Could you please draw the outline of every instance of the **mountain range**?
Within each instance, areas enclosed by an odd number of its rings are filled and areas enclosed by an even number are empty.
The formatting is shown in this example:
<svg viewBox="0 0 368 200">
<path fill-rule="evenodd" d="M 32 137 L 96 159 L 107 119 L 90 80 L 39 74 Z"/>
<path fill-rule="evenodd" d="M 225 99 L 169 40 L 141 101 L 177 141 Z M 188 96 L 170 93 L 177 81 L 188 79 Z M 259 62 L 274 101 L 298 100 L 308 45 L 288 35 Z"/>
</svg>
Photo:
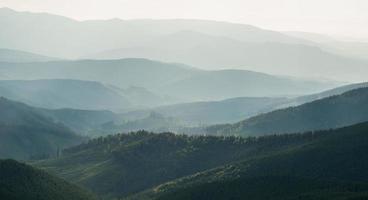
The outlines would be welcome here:
<svg viewBox="0 0 368 200">
<path fill-rule="evenodd" d="M 44 62 L 54 60 L 58 60 L 55 58 L 53 58 L 45 56 L 23 51 L 7 49 L 0 49 L 0 62 L 10 62 L 8 63 L 15 62 Z"/>
<path fill-rule="evenodd" d="M 191 126 L 200 126 L 225 123 L 234 123 L 261 114 L 270 112 L 276 110 L 293 106 L 296 106 L 329 97 L 342 94 L 351 90 L 368 87 L 368 83 L 360 83 L 356 84 L 350 84 L 310 95 L 304 95 L 296 97 L 241 97 L 228 99 L 217 101 L 204 101 L 160 106 L 150 109 L 144 109 L 121 113 L 121 116 L 127 120 L 132 120 L 141 119 L 147 116 L 152 112 L 158 113 L 166 117 L 171 117 L 182 121 Z"/>
<path fill-rule="evenodd" d="M 348 81 L 367 81 L 361 72 L 367 72 L 366 65 L 367 65 L 366 56 L 357 57 L 334 49 L 340 48 L 344 49 L 345 46 L 330 47 L 307 39 L 300 36 L 294 36 L 290 34 L 267 30 L 248 25 L 204 20 L 121 20 L 117 19 L 102 20 L 77 21 L 64 17 L 42 13 L 19 12 L 3 7 L 0 11 L 0 25 L 3 31 L 0 40 L 1 48 L 16 49 L 54 57 L 71 59 L 88 58 L 117 59 L 133 57 L 162 60 L 163 61 L 185 63 L 197 67 L 207 69 L 225 69 L 236 68 L 275 74 L 297 76 L 303 76 L 307 74 L 311 77 L 321 78 L 321 74 L 326 78 Z M 101 37 L 108 38 L 101 41 Z M 47 34 L 43 31 L 47 29 Z"/>
<path fill-rule="evenodd" d="M 123 89 L 133 87 L 144 88 L 152 92 L 161 98 L 163 103 L 167 102 L 173 103 L 209 100 L 217 100 L 238 97 L 273 96 L 296 95 L 300 95 L 313 93 L 332 88 L 341 84 L 340 82 L 315 80 L 308 80 L 277 76 L 261 73 L 243 70 L 226 70 L 210 71 L 202 70 L 181 64 L 171 63 L 166 63 L 143 59 L 123 59 L 121 60 L 92 60 L 70 61 L 60 61 L 33 63 L 0 63 L 0 74 L 15 80 L 54 79 L 69 79 L 95 81 L 108 85 L 112 85 Z M 115 92 L 122 92 L 116 89 Z"/>
</svg>

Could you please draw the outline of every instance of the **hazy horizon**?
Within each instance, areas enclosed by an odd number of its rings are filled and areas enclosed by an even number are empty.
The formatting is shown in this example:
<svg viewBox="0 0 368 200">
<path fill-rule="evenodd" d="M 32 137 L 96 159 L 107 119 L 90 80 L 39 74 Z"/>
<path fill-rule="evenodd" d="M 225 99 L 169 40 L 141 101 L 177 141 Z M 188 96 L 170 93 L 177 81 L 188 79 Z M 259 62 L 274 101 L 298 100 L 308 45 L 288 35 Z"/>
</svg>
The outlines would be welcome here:
<svg viewBox="0 0 368 200">
<path fill-rule="evenodd" d="M 257 1 L 252 1 L 248 0 L 244 1 L 235 0 L 225 1 L 220 0 L 215 2 L 207 0 L 196 1 L 192 0 L 186 1 L 161 0 L 153 2 L 142 0 L 131 2 L 124 0 L 94 1 L 79 0 L 75 1 L 39 0 L 31 0 L 27 1 L 17 0 L 1 0 L 0 7 L 6 7 L 18 11 L 41 12 L 63 16 L 78 20 L 85 20 L 110 19 L 117 18 L 126 20 L 137 19 L 194 19 L 211 20 L 245 24 L 256 26 L 261 28 L 279 31 L 292 31 L 318 33 L 348 39 L 360 39 L 363 41 L 367 40 L 368 28 L 365 24 L 368 20 L 368 14 L 365 12 L 368 7 L 368 1 L 356 0 L 351 1 L 343 0 L 326 0 L 322 2 L 315 0 L 310 1 L 298 0 L 279 0 L 270 2 L 265 0 Z"/>
</svg>

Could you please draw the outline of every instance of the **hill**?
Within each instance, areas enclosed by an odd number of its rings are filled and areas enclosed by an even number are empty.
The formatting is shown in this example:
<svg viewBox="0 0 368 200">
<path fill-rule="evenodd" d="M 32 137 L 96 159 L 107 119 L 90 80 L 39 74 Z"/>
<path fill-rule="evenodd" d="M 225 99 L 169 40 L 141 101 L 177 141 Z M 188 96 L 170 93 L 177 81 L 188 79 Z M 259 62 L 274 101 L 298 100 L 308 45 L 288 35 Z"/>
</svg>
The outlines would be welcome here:
<svg viewBox="0 0 368 200">
<path fill-rule="evenodd" d="M 0 62 L 46 62 L 44 61 L 58 60 L 55 58 L 53 58 L 41 55 L 31 53 L 17 50 L 8 49 L 4 49 L 0 48 Z"/>
<path fill-rule="evenodd" d="M 150 109 L 146 109 L 128 112 L 121 114 L 125 119 L 134 120 L 143 118 L 149 115 L 150 112 L 156 112 L 166 117 L 170 117 L 181 120 L 191 126 L 199 126 L 223 123 L 234 123 L 264 113 L 270 112 L 275 110 L 292 106 L 297 106 L 306 103 L 325 98 L 336 95 L 339 95 L 348 91 L 364 87 L 368 87 L 368 83 L 360 83 L 356 84 L 351 84 L 314 94 L 308 95 L 304 95 L 297 97 L 241 97 L 228 99 L 217 101 L 205 101 L 176 104 L 158 107 Z"/>
<path fill-rule="evenodd" d="M 173 94 L 180 98 L 184 98 L 190 96 L 194 97 L 196 99 L 208 101 L 211 100 L 220 100 L 228 98 L 242 97 L 246 96 L 251 97 L 278 96 L 283 95 L 302 95 L 302 94 L 319 92 L 318 89 L 328 85 L 328 82 L 311 81 L 275 76 L 267 74 L 243 70 L 221 70 L 217 71 L 208 71 L 205 73 L 198 74 L 182 80 L 174 82 L 160 89 L 169 94 Z"/>
<path fill-rule="evenodd" d="M 20 101 L 33 106 L 54 109 L 66 108 L 94 110 L 117 110 L 128 109 L 133 106 L 127 98 L 110 89 L 106 86 L 98 82 L 63 79 L 46 79 L 44 80 L 4 80 L 0 81 L 0 92 L 2 96 L 16 101 Z"/>
<path fill-rule="evenodd" d="M 293 146 L 298 146 L 311 137 L 297 137 L 283 140 L 279 139 L 266 138 L 258 141 L 253 138 L 246 139 L 233 137 L 214 137 L 177 135 L 170 133 L 165 133 L 157 134 L 141 131 L 133 133 L 117 135 L 94 139 L 84 144 L 65 150 L 60 158 L 39 161 L 33 164 L 36 166 L 44 169 L 51 173 L 70 181 L 84 186 L 104 197 L 120 197 L 140 192 L 159 184 L 181 177 L 197 173 L 201 171 L 250 157 L 284 149 Z"/>
<path fill-rule="evenodd" d="M 104 127 L 102 126 L 109 123 L 119 124 L 124 122 L 123 118 L 118 114 L 114 113 L 110 111 L 87 110 L 65 109 L 54 109 L 56 110 L 48 109 L 41 109 L 37 108 L 37 112 L 50 119 L 54 122 L 63 124 L 72 130 L 80 135 L 90 136 L 97 131 L 104 131 L 110 134 L 114 134 L 120 131 L 116 130 L 100 130 Z"/>
<path fill-rule="evenodd" d="M 0 98 L 0 158 L 28 159 L 32 157 L 56 156 L 58 150 L 67 147 L 81 143 L 85 139 L 77 135 L 63 124 L 57 123 L 41 114 L 34 108 L 21 103 L 10 101 L 4 98 Z"/>
<path fill-rule="evenodd" d="M 184 199 L 203 200 L 242 199 L 249 198 L 256 200 L 271 199 L 279 200 L 288 199 L 292 200 L 301 199 L 321 199 L 326 200 L 339 199 L 343 200 L 352 199 L 356 200 L 368 198 L 368 175 L 366 168 L 368 161 L 365 156 L 368 148 L 368 122 L 335 130 L 305 133 L 320 138 L 308 140 L 305 144 L 269 154 L 265 156 L 260 156 L 209 170 L 169 182 L 142 193 L 125 199 L 147 199 L 164 200 L 173 199 L 180 200 Z"/>
<path fill-rule="evenodd" d="M 368 88 L 362 88 L 350 91 L 349 91 L 340 95 L 333 96 L 308 103 L 295 107 L 291 107 L 274 111 L 256 116 L 234 124 L 220 125 L 209 126 L 206 130 L 207 134 L 217 134 L 249 136 L 250 135 L 261 135 L 283 133 L 301 132 L 315 130 L 328 129 L 342 127 L 366 121 L 368 120 L 366 113 L 368 109 L 366 102 L 368 101 Z"/>
<path fill-rule="evenodd" d="M 132 85 L 135 91 L 139 92 L 141 87 L 153 92 L 156 96 L 163 97 L 169 97 L 167 102 L 172 103 L 209 100 L 217 100 L 228 98 L 246 96 L 263 96 L 307 94 L 313 93 L 332 88 L 339 84 L 332 82 L 308 80 L 301 80 L 293 78 L 276 76 L 244 70 L 232 70 L 206 71 L 193 68 L 182 64 L 166 63 L 142 59 L 123 59 L 121 60 L 102 60 L 62 61 L 35 63 L 0 63 L 0 74 L 5 74 L 13 79 L 23 80 L 36 79 L 70 79 L 96 81 L 104 83 L 114 85 L 120 88 L 130 88 Z M 115 92 L 135 96 L 129 89 L 124 91 L 114 90 Z M 135 97 L 145 97 L 148 93 L 140 92 L 142 94 Z M 152 102 L 157 102 L 157 97 L 150 95 L 153 99 Z"/>
<path fill-rule="evenodd" d="M 148 115 L 152 112 L 158 113 L 166 117 L 170 117 L 178 119 L 192 126 L 201 126 L 207 124 L 229 123 L 233 122 L 234 123 L 243 119 L 271 110 L 275 107 L 278 106 L 288 100 L 288 98 L 276 97 L 239 97 L 237 98 L 227 99 L 219 101 L 206 101 L 186 103 L 163 106 L 158 107 L 148 110 L 141 110 L 124 113 L 121 115 L 127 118 L 141 118 Z"/>
<path fill-rule="evenodd" d="M 97 199 L 94 195 L 84 190 L 61 179 L 52 176 L 43 171 L 39 170 L 27 165 L 17 162 L 13 160 L 0 160 L 0 199 L 13 200 L 51 200 L 49 199 L 58 200 L 63 200 L 67 199 L 72 200 L 92 200 Z"/>
</svg>

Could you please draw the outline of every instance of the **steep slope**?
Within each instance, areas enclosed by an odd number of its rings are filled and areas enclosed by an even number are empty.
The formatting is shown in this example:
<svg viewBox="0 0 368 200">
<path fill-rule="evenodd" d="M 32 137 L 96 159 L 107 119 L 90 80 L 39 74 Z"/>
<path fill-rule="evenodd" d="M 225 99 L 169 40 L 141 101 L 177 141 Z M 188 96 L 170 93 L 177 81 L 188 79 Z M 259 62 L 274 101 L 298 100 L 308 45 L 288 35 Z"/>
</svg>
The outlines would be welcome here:
<svg viewBox="0 0 368 200">
<path fill-rule="evenodd" d="M 361 88 L 338 95 L 315 101 L 298 106 L 274 111 L 269 113 L 259 115 L 231 125 L 217 125 L 207 128 L 206 133 L 211 134 L 239 135 L 243 136 L 254 135 L 260 135 L 280 133 L 302 132 L 305 131 L 325 129 L 336 128 L 350 125 L 366 121 L 368 120 L 368 115 L 366 115 L 368 108 L 367 104 L 368 100 L 368 88 Z"/>
<path fill-rule="evenodd" d="M 35 54 L 27 52 L 17 50 L 5 49 L 0 49 L 0 62 L 43 62 L 47 61 L 56 60 L 56 58 L 53 58 L 45 56 Z"/>
<path fill-rule="evenodd" d="M 24 104 L 10 101 L 4 98 L 0 98 L 0 158 L 28 159 L 32 157 L 53 156 L 57 154 L 58 149 L 60 149 L 81 143 L 85 139 L 77 135 L 64 125 L 56 123 L 38 112 L 37 109 L 28 106 Z"/>
<path fill-rule="evenodd" d="M 102 60 L 64 61 L 41 63 L 21 63 L 14 64 L 4 63 L 0 63 L 0 74 L 6 74 L 13 79 L 70 79 L 96 81 L 114 85 L 121 88 L 129 88 L 130 86 L 143 87 L 162 97 L 173 97 L 174 102 L 188 102 L 196 100 L 216 100 L 235 97 L 246 96 L 261 96 L 306 94 L 318 92 L 335 87 L 337 83 L 333 82 L 319 81 L 289 78 L 242 70 L 231 70 L 209 71 L 200 70 L 181 64 L 166 63 L 142 59 L 123 59 L 121 60 Z M 124 91 L 129 94 L 129 91 Z"/>
<path fill-rule="evenodd" d="M 36 162 L 35 165 L 72 182 L 85 186 L 103 197 L 120 197 L 137 193 L 159 184 L 184 176 L 189 175 L 241 159 L 276 151 L 293 146 L 298 146 L 312 137 L 292 137 L 284 140 L 280 139 L 265 138 L 262 140 L 255 140 L 254 138 L 246 139 L 231 137 L 226 138 L 218 137 L 207 137 L 203 136 L 195 137 L 191 137 L 183 135 L 175 135 L 171 133 L 154 134 L 140 131 L 136 133 L 124 134 L 95 139 L 86 144 L 81 145 L 65 150 L 60 158 Z"/>
<path fill-rule="evenodd" d="M 90 193 L 84 190 L 61 179 L 52 176 L 43 171 L 39 170 L 27 165 L 11 160 L 0 160 L 0 199 L 13 200 L 51 200 L 89 200 L 98 199 Z"/>
<path fill-rule="evenodd" d="M 368 198 L 368 174 L 366 168 L 368 161 L 366 156 L 368 147 L 368 123 L 364 123 L 336 130 L 325 131 L 321 131 L 314 133 L 305 133 L 316 136 L 320 136 L 320 138 L 310 140 L 303 145 L 274 153 L 266 156 L 262 156 L 232 164 L 209 170 L 173 181 L 167 183 L 154 188 L 141 194 L 127 199 L 155 199 L 166 200 L 173 199 L 180 200 L 184 199 L 201 200 L 248 199 L 258 200 L 269 199 L 281 200 L 288 199 L 292 200 L 301 199 L 317 199 L 330 200 L 334 199 L 345 200 L 355 200 Z"/>
</svg>

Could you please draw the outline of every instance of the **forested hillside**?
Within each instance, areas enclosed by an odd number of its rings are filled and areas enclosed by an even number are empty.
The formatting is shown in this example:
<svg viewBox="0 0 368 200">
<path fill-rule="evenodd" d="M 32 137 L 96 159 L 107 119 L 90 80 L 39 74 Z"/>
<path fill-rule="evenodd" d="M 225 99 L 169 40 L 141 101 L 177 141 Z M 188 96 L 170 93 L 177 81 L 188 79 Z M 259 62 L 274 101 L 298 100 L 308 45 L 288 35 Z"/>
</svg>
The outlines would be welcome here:
<svg viewBox="0 0 368 200">
<path fill-rule="evenodd" d="M 328 129 L 341 127 L 363 122 L 368 120 L 367 111 L 368 113 L 368 88 L 362 88 L 350 91 L 349 91 L 340 95 L 333 96 L 294 107 L 278 110 L 272 112 L 259 115 L 231 125 L 217 125 L 208 127 L 205 132 L 208 134 L 221 135 L 239 135 L 243 136 L 256 135 L 279 134 L 285 133 L 300 132 L 315 130 Z"/>
<path fill-rule="evenodd" d="M 304 136 L 310 135 L 310 140 L 299 146 L 294 146 L 283 151 L 274 152 L 265 156 L 254 157 L 235 163 L 212 169 L 163 184 L 140 194 L 126 199 L 145 199 L 168 200 L 184 200 L 188 199 L 195 200 L 249 199 L 260 200 L 269 199 L 282 200 L 287 199 L 294 200 L 298 199 L 313 200 L 317 199 L 326 200 L 359 200 L 368 198 L 368 174 L 367 170 L 368 160 L 366 156 L 368 147 L 368 122 L 335 130 L 303 133 Z M 286 136 L 277 136 L 275 138 L 281 138 Z"/>
<path fill-rule="evenodd" d="M 41 157 L 56 156 L 57 152 L 62 149 L 67 147 L 81 143 L 85 139 L 82 137 L 77 135 L 63 124 L 57 123 L 39 113 L 37 109 L 34 108 L 21 103 L 11 101 L 4 98 L 0 98 L 0 158 L 28 159 L 32 157 Z"/>
<path fill-rule="evenodd" d="M 85 186 L 100 195 L 107 197 L 120 197 L 139 192 L 159 184 L 181 177 L 197 173 L 201 171 L 216 167 L 243 159 L 278 151 L 294 146 L 298 146 L 314 138 L 308 135 L 292 137 L 287 136 L 275 138 L 271 137 L 258 139 L 254 138 L 221 137 L 193 136 L 177 135 L 170 133 L 165 133 L 157 134 L 141 131 L 139 132 L 105 137 L 92 140 L 87 143 L 65 150 L 60 158 L 36 162 L 35 166 L 45 169 L 50 172 L 72 182 Z"/>
<path fill-rule="evenodd" d="M 23 164 L 13 160 L 0 160 L 0 199 L 5 200 L 96 200 L 97 198 L 91 193 L 75 185 L 69 183 L 59 178 L 50 175 L 43 171 L 34 168 L 25 164 Z"/>
</svg>

